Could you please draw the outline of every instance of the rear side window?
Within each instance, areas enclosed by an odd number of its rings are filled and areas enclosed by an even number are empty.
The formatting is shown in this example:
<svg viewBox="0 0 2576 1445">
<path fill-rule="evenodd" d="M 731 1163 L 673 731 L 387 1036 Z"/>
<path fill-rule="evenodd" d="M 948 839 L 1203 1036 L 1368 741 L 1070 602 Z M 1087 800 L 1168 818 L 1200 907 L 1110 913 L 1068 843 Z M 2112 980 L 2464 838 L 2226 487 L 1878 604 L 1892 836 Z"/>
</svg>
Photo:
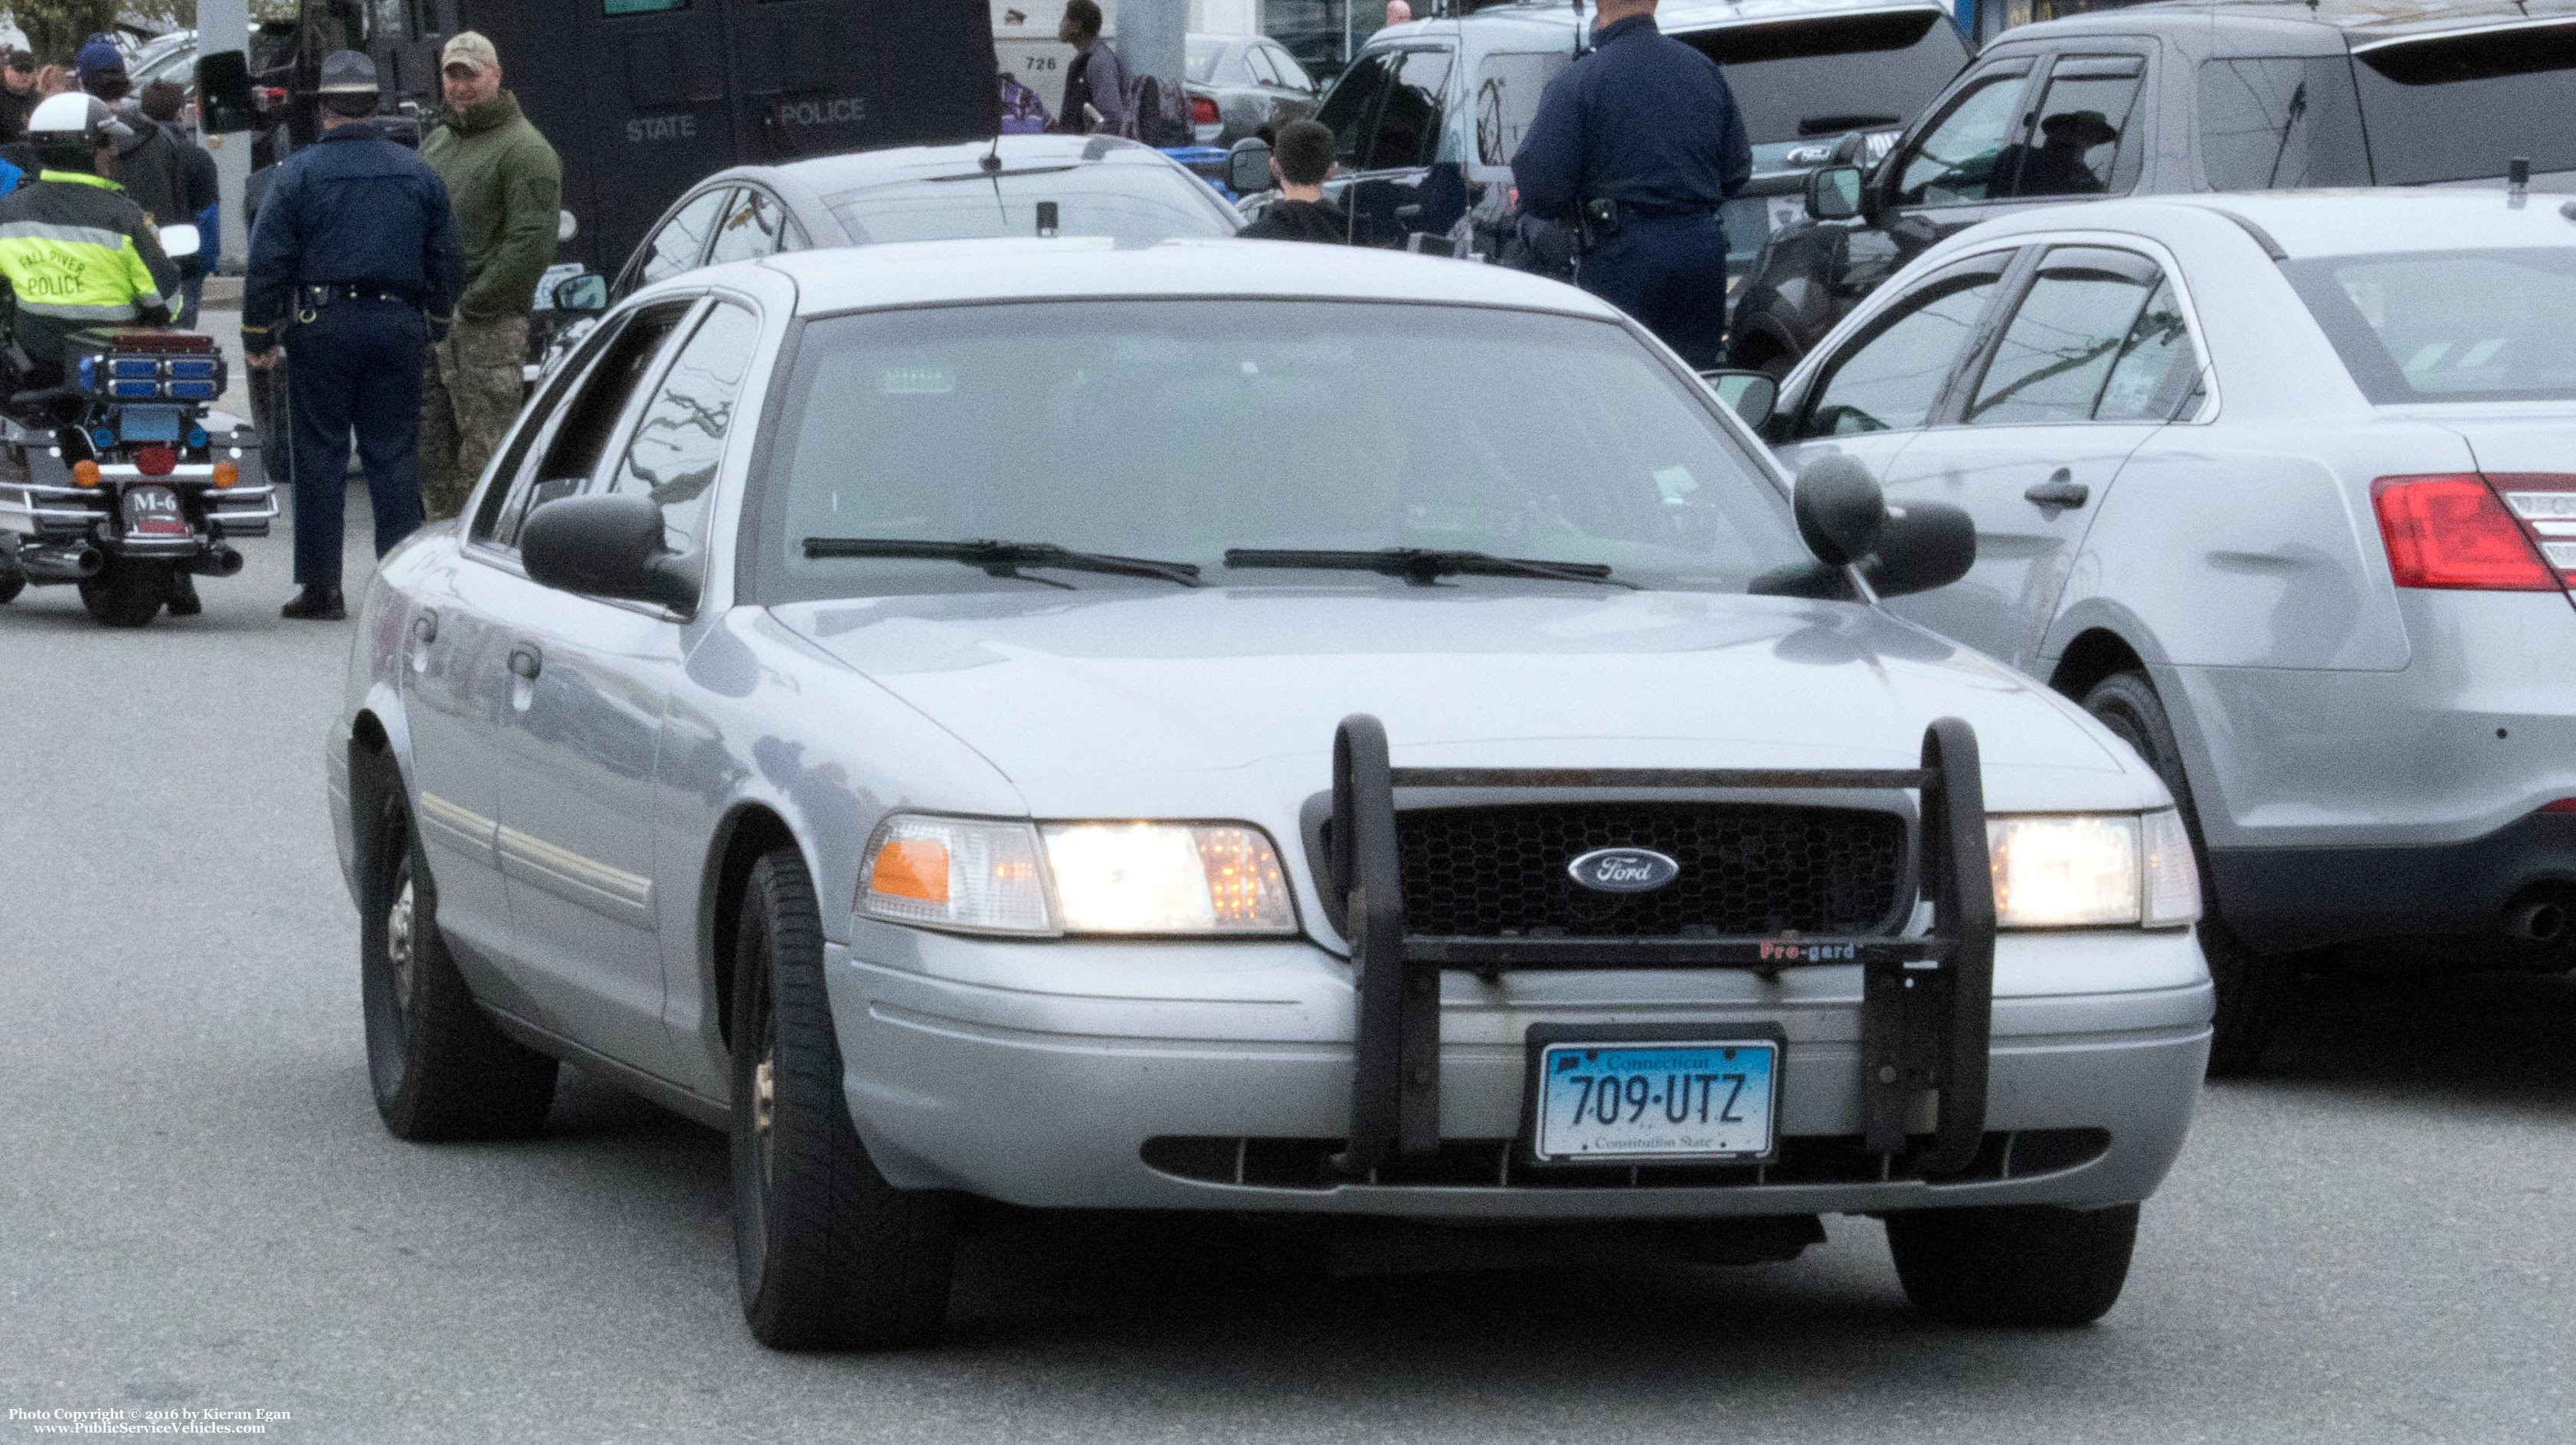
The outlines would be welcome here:
<svg viewBox="0 0 2576 1445">
<path fill-rule="evenodd" d="M 1677 35 L 1722 66 L 1752 144 L 1763 145 L 1845 133 L 1851 130 L 1898 127 L 1930 103 L 1967 63 L 1970 54 L 1959 32 L 1942 10 L 1929 8 L 1850 15 L 1831 15 Z"/>
<path fill-rule="evenodd" d="M 753 186 L 737 191 L 717 229 L 707 262 L 715 265 L 767 256 L 784 248 L 787 222 L 784 210 L 775 198 Z"/>
<path fill-rule="evenodd" d="M 1900 302 L 1825 370 L 1798 433 L 1802 438 L 1923 427 L 1937 404 L 1953 371 L 1994 295 L 2010 252 L 1973 258 L 1929 279 Z"/>
<path fill-rule="evenodd" d="M 2173 293 L 2153 264 L 2132 253 L 2063 247 L 2047 257 L 2007 323 L 1962 419 L 1972 425 L 2034 425 L 2162 419 L 2171 413 L 2198 374 L 2194 354 Z"/>
<path fill-rule="evenodd" d="M 2362 391 L 2373 403 L 2576 399 L 2576 247 L 2381 254 L 2294 261 L 2281 265 Z"/>
<path fill-rule="evenodd" d="M 2427 37 L 2360 47 L 2355 55 L 2362 116 L 2377 184 L 2396 185 L 2503 176 L 2513 157 L 2527 157 L 2538 173 L 2576 169 L 2576 20 L 2543 26 L 2520 26 L 2477 34 Z"/>
<path fill-rule="evenodd" d="M 1571 63 L 1571 54 L 1563 52 L 1499 53 L 1487 55 L 1480 64 L 1474 103 L 1478 163 L 1486 165 L 1508 165 L 1535 118 L 1546 84 Z"/>
<path fill-rule="evenodd" d="M 640 287 L 697 267 L 708 235 L 732 191 L 719 187 L 686 202 L 648 241 L 633 285 Z"/>
<path fill-rule="evenodd" d="M 1316 88 L 1314 82 L 1293 56 L 1283 49 L 1275 46 L 1263 46 L 1264 50 L 1277 70 L 1280 81 L 1285 85 L 1310 92 Z"/>
<path fill-rule="evenodd" d="M 2198 114 L 2203 178 L 2213 191 L 2254 191 L 2307 187 L 2368 185 L 2370 177 L 2348 62 L 2336 57 L 2220 58 L 2202 62 L 2198 74 Z"/>
<path fill-rule="evenodd" d="M 2128 177 L 2123 171 L 2123 141 L 2139 92 L 2145 64 L 2135 57 L 2069 57 L 2052 67 L 2036 125 L 1997 167 L 1997 196 L 2042 197 L 2114 194 L 2127 188 Z"/>
</svg>

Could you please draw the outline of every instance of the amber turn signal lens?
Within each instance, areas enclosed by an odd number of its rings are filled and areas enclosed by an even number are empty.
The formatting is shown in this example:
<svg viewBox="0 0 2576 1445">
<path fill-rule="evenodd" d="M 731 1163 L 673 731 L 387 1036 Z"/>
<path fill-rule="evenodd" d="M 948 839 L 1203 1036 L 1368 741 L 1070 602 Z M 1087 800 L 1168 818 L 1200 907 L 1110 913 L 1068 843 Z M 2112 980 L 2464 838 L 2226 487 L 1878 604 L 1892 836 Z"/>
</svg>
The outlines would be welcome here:
<svg viewBox="0 0 2576 1445">
<path fill-rule="evenodd" d="M 237 463 L 229 461 L 219 461 L 213 464 L 212 473 L 213 485 L 218 489 L 229 489 L 237 484 L 239 475 Z"/>
<path fill-rule="evenodd" d="M 76 486 L 85 488 L 94 487 L 99 484 L 101 476 L 100 468 L 97 462 L 85 459 L 74 463 L 72 470 L 72 479 Z"/>
<path fill-rule="evenodd" d="M 916 837 L 890 839 L 879 848 L 870 872 L 868 886 L 870 893 L 945 905 L 949 900 L 949 850 L 943 842 Z"/>
</svg>

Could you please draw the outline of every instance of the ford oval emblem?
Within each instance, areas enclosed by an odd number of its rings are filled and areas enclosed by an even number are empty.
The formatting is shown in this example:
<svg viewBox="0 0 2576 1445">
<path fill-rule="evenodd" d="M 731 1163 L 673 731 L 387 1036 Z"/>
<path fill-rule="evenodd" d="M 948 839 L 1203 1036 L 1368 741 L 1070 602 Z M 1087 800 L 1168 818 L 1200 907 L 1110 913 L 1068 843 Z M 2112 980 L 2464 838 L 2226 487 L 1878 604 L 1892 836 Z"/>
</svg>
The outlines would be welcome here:
<svg viewBox="0 0 2576 1445">
<path fill-rule="evenodd" d="M 1677 860 L 1650 849 L 1621 847 L 1595 850 L 1579 856 L 1568 865 L 1569 874 L 1577 884 L 1594 891 L 1623 894 L 1652 891 L 1670 884 L 1681 871 Z"/>
</svg>

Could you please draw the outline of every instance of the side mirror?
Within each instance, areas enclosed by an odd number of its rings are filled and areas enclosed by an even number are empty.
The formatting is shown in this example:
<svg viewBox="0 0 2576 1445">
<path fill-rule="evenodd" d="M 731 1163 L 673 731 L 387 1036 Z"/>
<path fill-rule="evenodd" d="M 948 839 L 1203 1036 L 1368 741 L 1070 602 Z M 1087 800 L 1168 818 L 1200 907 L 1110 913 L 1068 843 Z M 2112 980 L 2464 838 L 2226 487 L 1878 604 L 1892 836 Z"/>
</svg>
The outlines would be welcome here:
<svg viewBox="0 0 2576 1445">
<path fill-rule="evenodd" d="M 1860 216 L 1863 210 L 1864 171 L 1854 166 L 1828 166 L 1809 172 L 1805 184 L 1805 205 L 1810 218 L 1821 221 L 1851 219 Z"/>
<path fill-rule="evenodd" d="M 694 562 L 667 549 L 661 508 L 647 497 L 629 494 L 594 494 L 568 497 L 536 506 L 525 521 L 519 540 L 522 562 L 529 577 L 543 586 L 593 596 L 650 603 L 686 612 L 696 605 L 699 583 Z"/>
<path fill-rule="evenodd" d="M 559 281 L 551 292 L 555 308 L 573 315 L 596 315 L 605 311 L 609 304 L 608 285 L 605 277 L 595 272 L 585 272 Z"/>
<path fill-rule="evenodd" d="M 1864 465 L 1849 456 L 1834 454 L 1817 459 L 1798 472 L 1792 505 L 1799 530 L 1811 553 L 1829 566 L 1840 567 L 1868 558 L 1875 550 L 1887 516 L 1883 493 Z"/>
<path fill-rule="evenodd" d="M 240 50 L 223 50 L 201 55 L 196 66 L 201 130 L 207 134 L 224 134 L 251 131 L 257 127 L 258 119 L 250 69 L 246 55 Z"/>
<path fill-rule="evenodd" d="M 1269 190 L 1273 185 L 1270 164 L 1272 149 L 1268 143 L 1255 138 L 1246 138 L 1235 143 L 1228 154 L 1226 175 L 1228 188 L 1240 195 L 1249 195 Z"/>
<path fill-rule="evenodd" d="M 198 228 L 192 224 L 175 224 L 158 227 L 158 238 L 166 256 L 174 262 L 196 256 L 201 248 L 202 240 Z"/>
<path fill-rule="evenodd" d="M 1778 394 L 1778 382 L 1766 373 L 1748 370 L 1712 369 L 1699 373 L 1703 382 L 1750 427 L 1758 431 L 1766 425 L 1775 410 Z"/>
<path fill-rule="evenodd" d="M 1973 520 L 1964 510 L 1944 503 L 1912 503 L 1888 513 L 1877 542 L 1877 554 L 1864 565 L 1863 574 L 1882 598 L 1931 591 L 1961 579 L 1973 568 L 1978 540 Z"/>
</svg>

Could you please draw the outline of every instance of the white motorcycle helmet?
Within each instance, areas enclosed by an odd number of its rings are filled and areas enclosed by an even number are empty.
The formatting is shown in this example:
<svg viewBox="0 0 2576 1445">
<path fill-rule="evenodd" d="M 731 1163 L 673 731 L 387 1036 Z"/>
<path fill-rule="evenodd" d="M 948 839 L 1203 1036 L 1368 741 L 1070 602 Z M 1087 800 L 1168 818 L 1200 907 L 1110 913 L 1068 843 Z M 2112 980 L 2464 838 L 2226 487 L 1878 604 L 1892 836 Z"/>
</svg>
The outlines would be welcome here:
<svg viewBox="0 0 2576 1445">
<path fill-rule="evenodd" d="M 132 139 L 136 132 L 102 100 L 84 93 L 69 92 L 44 99 L 29 116 L 25 138 L 48 165 L 91 169 L 98 152 Z"/>
</svg>

